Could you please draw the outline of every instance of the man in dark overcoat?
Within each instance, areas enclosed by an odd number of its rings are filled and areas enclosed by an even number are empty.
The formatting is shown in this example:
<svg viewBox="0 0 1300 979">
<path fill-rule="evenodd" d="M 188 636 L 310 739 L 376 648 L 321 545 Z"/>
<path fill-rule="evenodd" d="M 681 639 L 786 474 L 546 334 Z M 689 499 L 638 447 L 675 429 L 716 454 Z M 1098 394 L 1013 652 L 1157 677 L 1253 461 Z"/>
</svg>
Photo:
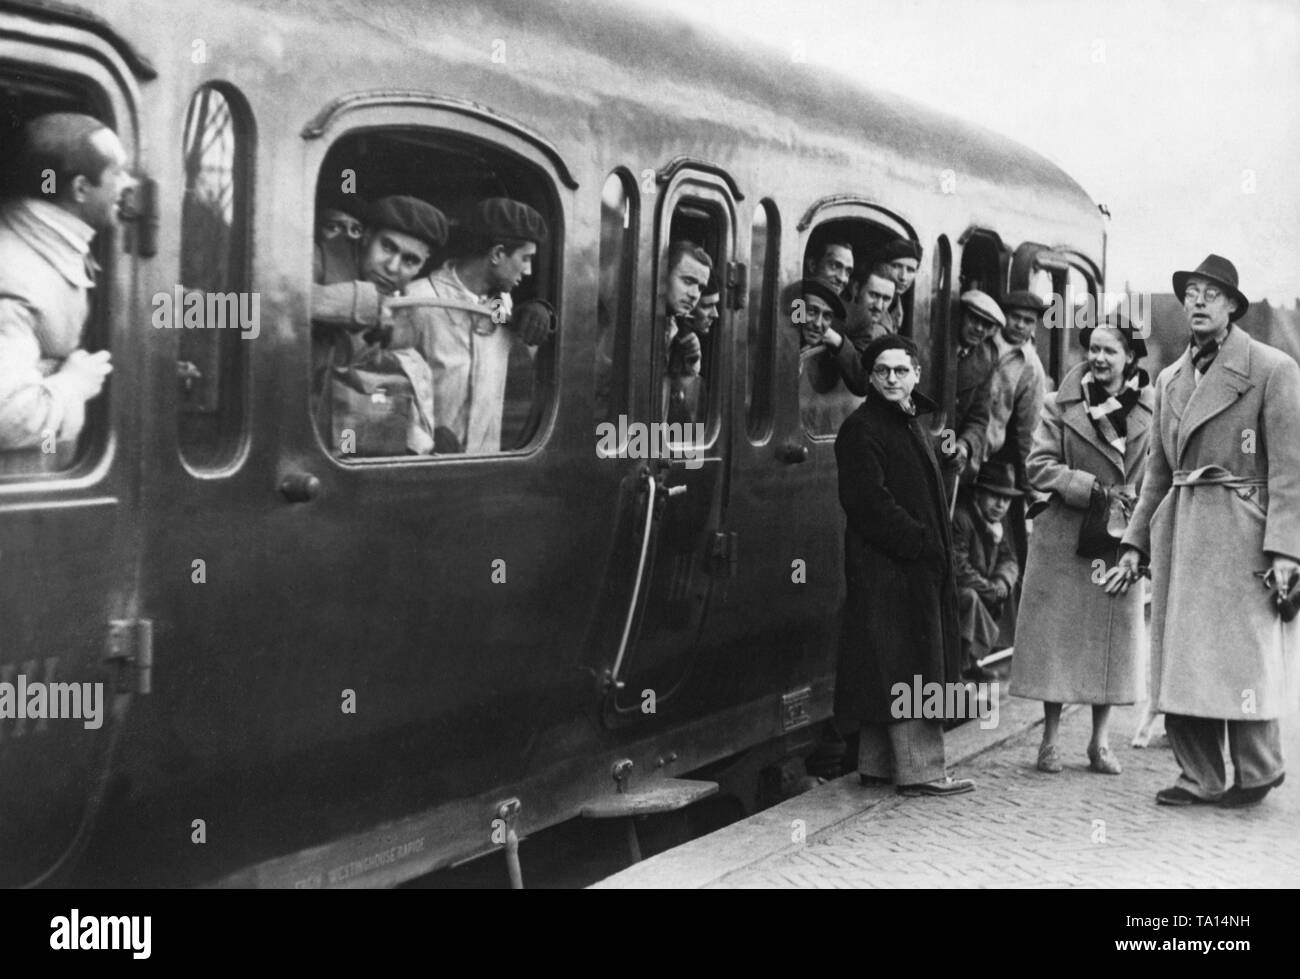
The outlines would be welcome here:
<svg viewBox="0 0 1300 979">
<path fill-rule="evenodd" d="M 1166 714 L 1166 728 L 1181 774 L 1175 785 L 1157 793 L 1157 802 L 1167 805 L 1218 804 L 1229 807 L 1257 804 L 1285 778 L 1278 718 L 1296 710 L 1300 621 L 1283 621 L 1276 599 L 1300 589 L 1300 369 L 1290 356 L 1255 340 L 1234 324 L 1249 308 L 1232 262 L 1212 254 L 1196 270 L 1175 272 L 1172 281 L 1190 325 L 1189 347 L 1156 380 L 1152 439 L 1140 498 L 1123 541 L 1125 551 L 1108 576 L 1108 590 L 1123 590 L 1135 581 L 1144 558 L 1149 558 L 1152 578 L 1151 671 L 1153 704 Z M 1227 786 L 1223 753 L 1224 734 L 1234 767 L 1234 782 Z"/>
<path fill-rule="evenodd" d="M 923 420 L 937 405 L 915 389 L 920 377 L 918 349 L 909 338 L 889 334 L 872 341 L 862 355 L 870 386 L 866 401 L 842 424 L 835 444 L 840 501 L 846 515 L 845 547 L 846 597 L 835 697 L 836 716 L 860 722 L 859 774 L 864 784 L 895 782 L 903 795 L 944 795 L 972 790 L 973 782 L 945 777 L 942 716 L 916 716 L 914 688 L 959 681 L 961 650 L 947 502 L 938 465 Z M 899 684 L 909 693 L 899 697 Z"/>
</svg>

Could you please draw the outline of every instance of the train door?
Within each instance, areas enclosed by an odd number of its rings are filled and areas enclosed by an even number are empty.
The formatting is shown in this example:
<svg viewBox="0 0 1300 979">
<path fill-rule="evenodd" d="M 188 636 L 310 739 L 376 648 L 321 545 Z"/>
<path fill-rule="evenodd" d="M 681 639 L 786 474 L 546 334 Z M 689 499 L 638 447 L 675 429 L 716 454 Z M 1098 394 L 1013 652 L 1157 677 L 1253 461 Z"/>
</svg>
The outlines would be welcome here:
<svg viewBox="0 0 1300 979">
<path fill-rule="evenodd" d="M 678 691 L 693 665 L 717 575 L 725 574 L 734 556 L 734 536 L 727 532 L 725 513 L 731 438 L 731 401 L 734 348 L 731 312 L 744 292 L 743 273 L 735 258 L 735 194 L 728 178 L 687 168 L 672 171 L 660 195 L 656 224 L 652 334 L 631 358 L 634 370 L 648 381 L 618 436 L 620 453 L 643 460 L 637 547 L 628 553 L 636 563 L 633 587 L 613 668 L 606 715 L 615 718 L 647 718 Z M 683 312 L 667 308 L 683 288 L 718 293 L 720 318 L 702 328 L 700 304 L 682 300 Z M 689 268 L 693 286 L 672 285 L 669 278 Z"/>
<path fill-rule="evenodd" d="M 110 351 L 115 369 L 101 393 L 86 403 L 86 419 L 79 435 L 67 440 L 62 422 L 42 431 L 49 418 L 39 400 L 20 416 L 13 409 L 24 351 L 18 318 L 6 313 L 6 444 L 0 451 L 0 787 L 0 887 L 45 882 L 80 850 L 103 795 L 131 679 L 105 662 L 111 654 L 133 655 L 148 625 L 133 621 L 136 573 L 133 522 L 137 489 L 137 452 L 143 436 L 136 423 L 136 392 L 140 384 L 141 338 L 131 301 L 136 265 L 123 246 L 132 237 L 121 227 L 97 232 L 90 249 L 100 266 L 89 294 L 90 312 L 77 347 Z M 10 148 L 24 122 L 53 111 L 90 114 L 115 129 L 131 161 L 136 160 L 138 93 L 132 68 L 142 68 L 104 26 L 82 30 L 73 14 L 69 25 L 31 19 L 20 13 L 0 12 L 0 144 Z M 18 167 L 0 190 L 3 196 L 30 198 L 60 194 L 55 170 L 25 174 Z M 10 239 L 41 240 L 35 212 L 28 208 L 5 230 Z"/>
</svg>

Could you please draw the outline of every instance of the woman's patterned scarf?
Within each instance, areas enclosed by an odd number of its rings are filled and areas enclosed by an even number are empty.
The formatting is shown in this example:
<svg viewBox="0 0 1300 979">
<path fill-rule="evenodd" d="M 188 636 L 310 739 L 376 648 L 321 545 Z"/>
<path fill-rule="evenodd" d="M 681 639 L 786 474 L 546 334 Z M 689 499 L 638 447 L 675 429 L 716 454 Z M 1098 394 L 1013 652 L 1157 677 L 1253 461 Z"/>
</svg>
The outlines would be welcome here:
<svg viewBox="0 0 1300 979">
<path fill-rule="evenodd" d="M 1141 368 L 1136 368 L 1116 395 L 1110 395 L 1101 385 L 1096 384 L 1090 371 L 1086 372 L 1081 380 L 1089 417 L 1102 440 L 1114 447 L 1122 456 L 1126 451 L 1127 417 L 1132 408 L 1141 399 L 1141 389 L 1149 384 L 1149 375 Z"/>
</svg>

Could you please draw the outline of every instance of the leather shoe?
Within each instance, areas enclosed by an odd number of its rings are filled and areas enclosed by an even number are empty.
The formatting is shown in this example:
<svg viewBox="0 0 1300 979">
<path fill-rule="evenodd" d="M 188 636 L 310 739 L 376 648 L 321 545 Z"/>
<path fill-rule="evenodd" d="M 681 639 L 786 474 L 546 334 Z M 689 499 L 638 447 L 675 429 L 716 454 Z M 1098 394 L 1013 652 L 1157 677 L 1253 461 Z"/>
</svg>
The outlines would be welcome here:
<svg viewBox="0 0 1300 979">
<path fill-rule="evenodd" d="M 1056 774 L 1063 770 L 1056 743 L 1040 745 L 1036 767 L 1039 771 Z"/>
<path fill-rule="evenodd" d="M 1231 786 L 1220 799 L 1219 806 L 1227 808 L 1236 808 L 1254 805 L 1262 801 L 1272 788 L 1279 786 L 1284 782 L 1285 772 L 1273 781 L 1261 786 L 1250 788 L 1242 788 L 1237 785 Z"/>
<path fill-rule="evenodd" d="M 953 795 L 973 791 L 975 787 L 974 781 L 970 779 L 953 779 L 949 777 L 928 782 L 903 785 L 897 787 L 898 794 L 906 796 L 942 796 Z"/>
<path fill-rule="evenodd" d="M 872 775 L 859 772 L 859 776 L 860 784 L 865 787 L 874 787 L 892 784 L 892 779 L 887 777 Z"/>
<path fill-rule="evenodd" d="M 1157 804 L 1176 806 L 1209 805 L 1218 803 L 1220 797 L 1212 798 L 1205 798 L 1198 796 L 1179 786 L 1160 790 L 1156 795 Z"/>
<path fill-rule="evenodd" d="M 1115 775 L 1121 774 L 1122 770 L 1121 765 L 1109 747 L 1104 745 L 1098 748 L 1089 747 L 1088 751 L 1089 765 L 1091 771 L 1104 774 Z"/>
</svg>

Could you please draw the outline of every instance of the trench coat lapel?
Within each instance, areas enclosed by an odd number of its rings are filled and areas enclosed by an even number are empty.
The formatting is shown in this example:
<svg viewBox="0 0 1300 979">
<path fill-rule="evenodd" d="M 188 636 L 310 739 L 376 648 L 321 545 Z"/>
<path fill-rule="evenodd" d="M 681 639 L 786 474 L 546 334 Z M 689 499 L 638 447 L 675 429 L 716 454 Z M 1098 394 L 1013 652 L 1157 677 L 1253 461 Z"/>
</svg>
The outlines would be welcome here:
<svg viewBox="0 0 1300 979">
<path fill-rule="evenodd" d="M 1233 404 L 1255 384 L 1250 378 L 1250 338 L 1237 326 L 1226 340 L 1214 362 L 1189 397 L 1179 423 L 1176 456 L 1180 463 L 1191 435 L 1200 427 Z M 1194 371 L 1190 363 L 1190 355 L 1186 355 L 1187 363 L 1180 371 L 1180 376 L 1191 375 Z"/>
<path fill-rule="evenodd" d="M 1058 396 L 1058 405 L 1062 408 L 1062 422 L 1092 446 L 1111 463 L 1120 475 L 1122 481 L 1125 476 L 1124 459 L 1116 448 L 1102 439 L 1088 415 L 1081 384 L 1082 372 L 1069 374 L 1062 383 Z M 1130 438 L 1130 445 L 1134 441 Z"/>
<path fill-rule="evenodd" d="M 1146 450 L 1144 437 L 1151 425 L 1154 408 L 1154 389 L 1151 384 L 1142 389 L 1141 396 L 1138 402 L 1129 413 L 1127 421 L 1127 438 L 1124 462 L 1125 481 L 1130 482 L 1129 473 L 1140 474 L 1145 463 Z"/>
<path fill-rule="evenodd" d="M 1174 419 L 1176 423 L 1180 423 L 1195 387 L 1194 369 L 1191 363 L 1189 351 L 1185 351 L 1175 365 L 1175 369 L 1165 390 L 1165 408 Z"/>
</svg>

